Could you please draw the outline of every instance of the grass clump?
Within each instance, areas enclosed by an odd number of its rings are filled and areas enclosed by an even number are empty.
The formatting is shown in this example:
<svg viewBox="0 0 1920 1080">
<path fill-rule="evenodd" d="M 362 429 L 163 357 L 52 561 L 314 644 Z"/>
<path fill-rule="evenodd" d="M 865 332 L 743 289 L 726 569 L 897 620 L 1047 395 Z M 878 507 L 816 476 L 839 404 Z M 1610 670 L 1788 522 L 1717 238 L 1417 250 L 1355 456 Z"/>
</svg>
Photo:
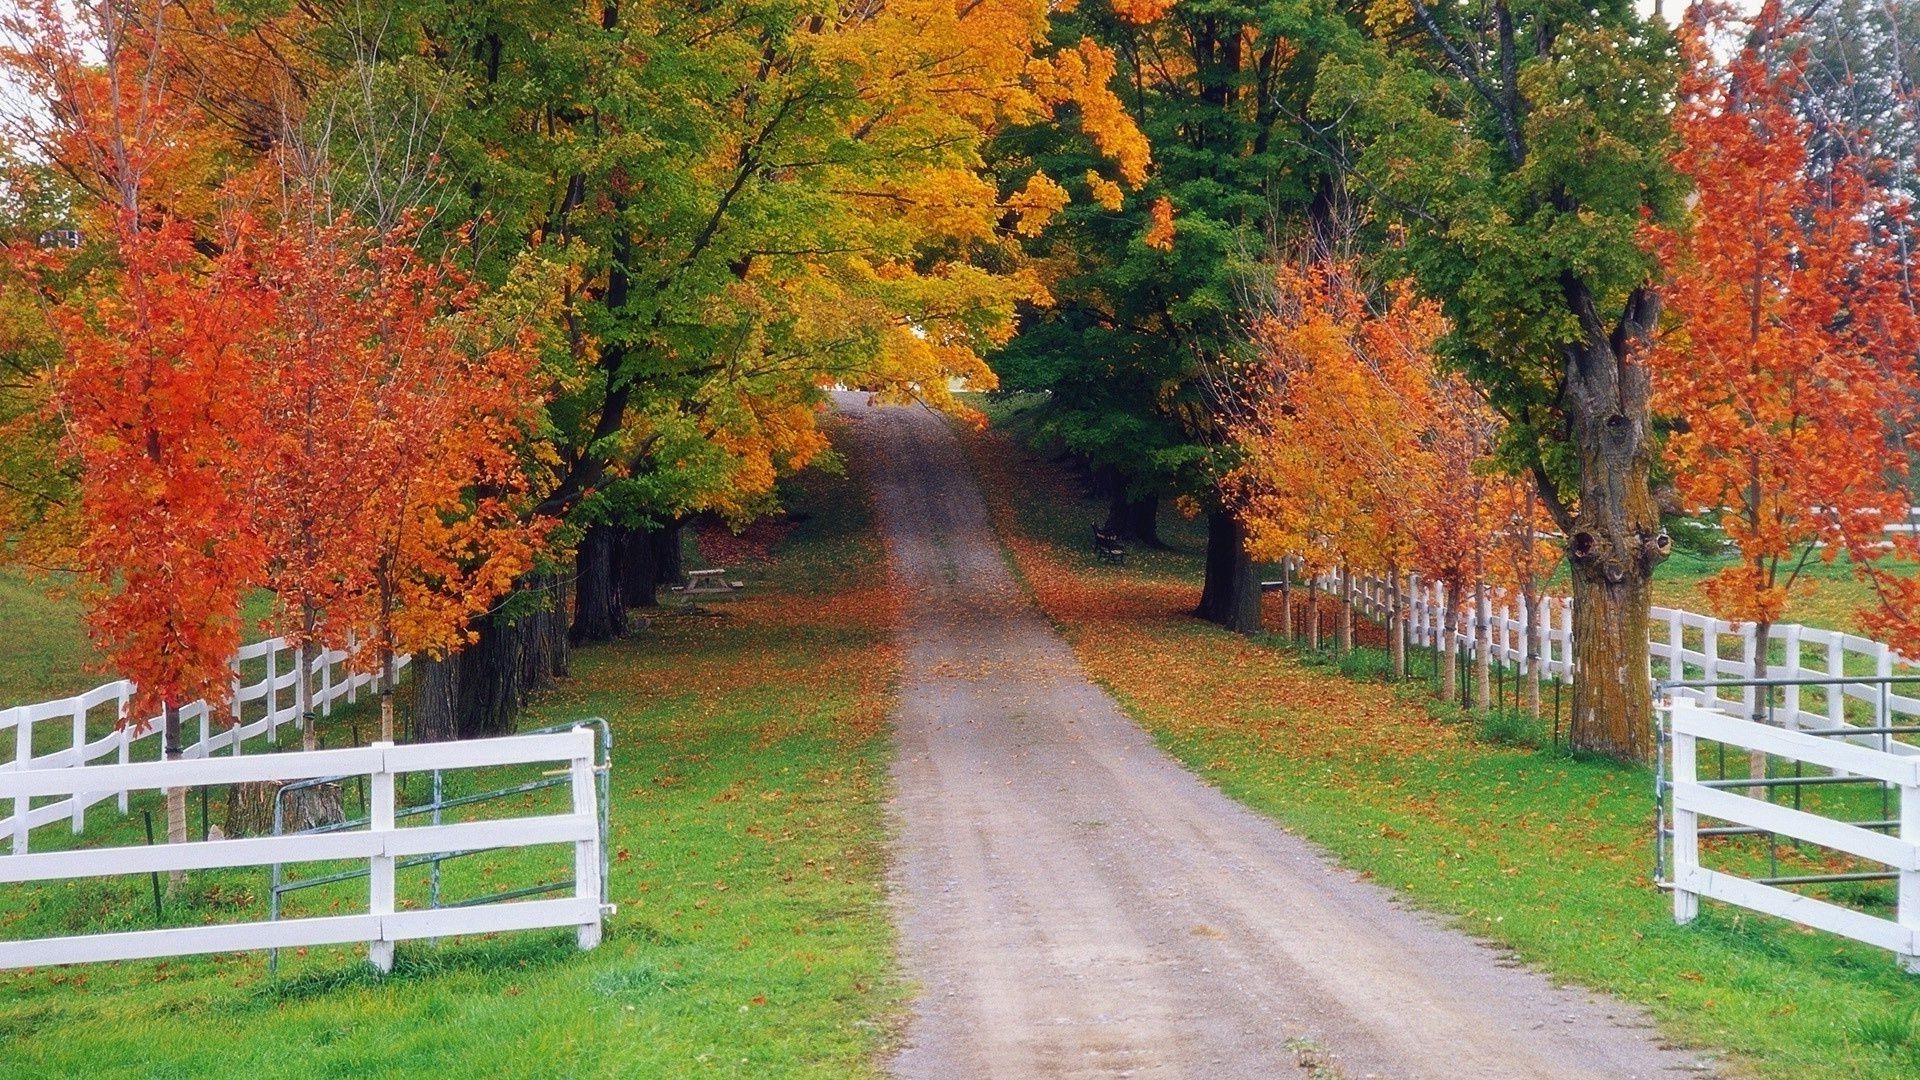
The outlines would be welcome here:
<svg viewBox="0 0 1920 1080">
<path fill-rule="evenodd" d="M 1537 749 L 1543 745 L 1544 740 L 1539 719 L 1521 709 L 1491 709 L 1475 718 L 1475 736 L 1479 741 L 1492 746 Z"/>
</svg>

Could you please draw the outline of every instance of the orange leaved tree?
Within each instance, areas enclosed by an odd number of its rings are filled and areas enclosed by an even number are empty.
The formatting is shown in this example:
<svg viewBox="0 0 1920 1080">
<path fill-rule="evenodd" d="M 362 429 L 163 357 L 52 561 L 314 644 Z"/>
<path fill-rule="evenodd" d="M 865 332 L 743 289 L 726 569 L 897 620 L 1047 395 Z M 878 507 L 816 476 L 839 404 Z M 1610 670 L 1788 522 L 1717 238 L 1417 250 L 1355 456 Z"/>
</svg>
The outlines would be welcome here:
<svg viewBox="0 0 1920 1080">
<path fill-rule="evenodd" d="M 1808 124 L 1793 111 L 1804 60 L 1787 42 L 1794 26 L 1774 0 L 1749 22 L 1720 7 L 1694 7 L 1681 33 L 1688 65 L 1675 125 L 1683 143 L 1675 161 L 1698 191 L 1688 229 L 1649 231 L 1670 273 L 1669 305 L 1676 318 L 1654 351 L 1656 407 L 1677 420 L 1666 447 L 1679 497 L 1690 507 L 1716 512 L 1741 558 L 1704 586 L 1718 615 L 1753 625 L 1753 676 L 1768 674 L 1767 631 L 1782 615 L 1795 580 L 1810 560 L 1848 552 L 1861 572 L 1872 574 L 1885 549 L 1885 525 L 1905 519 L 1907 458 L 1902 436 L 1915 392 L 1916 325 L 1892 246 L 1876 243 L 1876 223 L 1894 202 L 1869 177 L 1870 162 L 1810 154 Z M 1724 62 L 1711 47 L 1733 32 L 1744 44 Z"/>
<path fill-rule="evenodd" d="M 242 636 L 241 599 L 260 579 L 266 553 L 248 526 L 247 493 L 259 466 L 255 357 L 244 346 L 257 304 L 246 264 L 244 223 L 217 222 L 202 196 L 219 167 L 221 138 L 198 122 L 162 70 L 164 22 L 158 5 L 38 3 L 17 5 L 0 19 L 0 64 L 36 104 L 7 114 L 7 134 L 71 186 L 75 215 L 108 255 L 74 281 L 40 276 L 59 346 L 52 403 L 78 494 L 73 559 L 89 589 L 88 625 L 107 662 L 137 685 L 127 722 L 139 724 L 156 707 L 163 713 L 165 754 L 178 758 L 180 707 L 230 684 L 230 660 Z M 185 840 L 185 791 L 167 791 L 169 840 Z M 15 250 L 15 264 L 38 271 L 46 261 Z"/>
<path fill-rule="evenodd" d="M 381 233 L 342 221 L 294 241 L 293 265 L 321 278 L 345 325 L 318 335 L 336 350 L 309 370 L 353 426 L 322 455 L 352 471 L 353 490 L 313 491 L 309 511 L 327 545 L 310 565 L 339 585 L 293 580 L 311 598 L 325 601 L 327 630 L 337 645 L 349 634 L 364 645 L 355 663 L 380 673 L 382 740 L 394 738 L 393 690 L 398 655 L 415 652 L 441 658 L 471 642 L 471 625 L 529 569 L 551 520 L 529 512 L 524 449 L 543 400 L 533 350 L 517 335 L 500 339 L 474 309 L 478 289 L 445 264 L 425 257 L 412 245 L 413 226 Z M 297 331 L 307 326 L 299 302 L 284 310 L 284 321 Z M 306 461 L 291 432 L 281 443 L 291 465 Z M 302 408 L 306 392 L 296 380 L 290 403 Z"/>
</svg>

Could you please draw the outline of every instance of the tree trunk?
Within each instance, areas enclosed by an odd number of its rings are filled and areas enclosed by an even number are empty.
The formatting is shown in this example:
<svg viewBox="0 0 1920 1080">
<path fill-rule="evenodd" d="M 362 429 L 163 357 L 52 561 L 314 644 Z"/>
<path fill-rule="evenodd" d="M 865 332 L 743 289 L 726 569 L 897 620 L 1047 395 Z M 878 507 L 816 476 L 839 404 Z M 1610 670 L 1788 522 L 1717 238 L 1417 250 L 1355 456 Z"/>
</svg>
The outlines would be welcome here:
<svg viewBox="0 0 1920 1080">
<path fill-rule="evenodd" d="M 395 714 L 394 699 L 397 668 L 393 651 L 390 644 L 383 647 L 380 677 L 380 717 L 381 729 L 380 742 L 394 743 L 395 727 Z"/>
<path fill-rule="evenodd" d="M 260 782 L 235 785 L 229 796 L 224 835 L 229 839 L 273 835 L 275 804 L 279 803 L 282 814 L 281 835 L 304 832 L 317 827 L 336 825 L 345 820 L 341 784 L 327 783 L 303 789 L 286 798 L 280 798 L 280 791 L 289 781 L 271 780 Z"/>
<path fill-rule="evenodd" d="M 1482 580 L 1476 584 L 1474 614 L 1474 676 L 1476 680 L 1475 699 L 1476 708 L 1483 714 L 1491 708 L 1491 656 L 1493 649 L 1493 635 L 1487 584 Z"/>
<path fill-rule="evenodd" d="M 658 553 L 664 531 L 655 529 L 622 530 L 622 542 L 620 546 L 621 599 L 628 608 L 645 607 L 649 608 L 658 606 L 657 591 L 660 571 Z"/>
<path fill-rule="evenodd" d="M 624 606 L 621 598 L 615 556 L 615 528 L 605 525 L 594 525 L 587 529 L 576 554 L 575 612 L 570 637 L 571 643 L 608 642 L 623 637 L 627 630 Z"/>
<path fill-rule="evenodd" d="M 167 822 L 167 839 L 169 844 L 184 844 L 188 838 L 187 809 L 187 793 L 185 787 L 168 787 L 165 792 L 165 806 Z M 168 702 L 163 709 L 163 751 L 166 761 L 178 763 L 182 758 L 180 709 Z M 185 872 L 178 870 L 169 871 L 168 894 L 176 892 L 185 880 Z"/>
<path fill-rule="evenodd" d="M 296 707 L 298 712 L 302 749 L 310 751 L 318 748 L 315 711 L 313 707 L 311 684 L 311 672 L 313 656 L 310 640 L 303 640 L 295 651 L 297 674 L 295 685 Z"/>
<path fill-rule="evenodd" d="M 1308 587 L 1306 621 L 1306 638 L 1309 651 L 1318 651 L 1320 644 L 1320 608 L 1318 603 L 1319 580 L 1317 576 L 1308 579 Z"/>
<path fill-rule="evenodd" d="M 1210 512 L 1203 592 L 1195 615 L 1237 633 L 1250 634 L 1260 631 L 1260 584 L 1245 546 L 1245 528 L 1233 512 L 1223 508 L 1217 508 Z"/>
<path fill-rule="evenodd" d="M 459 663 L 456 655 L 441 659 L 418 656 L 412 661 L 415 698 L 412 738 L 418 742 L 439 742 L 450 741 L 458 737 L 457 690 Z"/>
<path fill-rule="evenodd" d="M 683 585 L 685 577 L 683 551 L 684 521 L 677 520 L 656 533 L 654 556 L 657 568 L 656 583 L 662 585 Z"/>
<path fill-rule="evenodd" d="M 1443 624 L 1441 650 L 1441 698 L 1450 703 L 1456 703 L 1459 691 L 1457 662 L 1457 630 L 1459 614 L 1459 606 L 1455 590 L 1449 589 L 1443 614 Z"/>
<path fill-rule="evenodd" d="M 1768 636 L 1771 626 L 1771 622 L 1755 622 L 1753 626 L 1754 644 L 1753 679 L 1764 680 L 1768 677 L 1770 662 L 1767 648 Z M 1752 722 L 1764 724 L 1769 722 L 1767 706 L 1770 701 L 1770 687 L 1754 686 Z M 1749 755 L 1750 778 L 1766 778 L 1768 765 L 1768 756 L 1763 750 L 1751 749 Z M 1748 788 L 1748 796 L 1763 799 L 1768 797 L 1768 790 L 1764 787 Z"/>
<path fill-rule="evenodd" d="M 1283 562 L 1281 582 L 1281 604 L 1284 633 L 1289 642 L 1295 641 L 1295 634 L 1291 574 L 1287 564 Z"/>
<path fill-rule="evenodd" d="M 1351 652 L 1353 645 L 1353 586 L 1350 570 L 1343 566 L 1340 572 L 1340 583 L 1341 593 L 1338 617 L 1339 650 L 1344 654 Z"/>
<path fill-rule="evenodd" d="M 1129 496 L 1129 484 L 1117 469 L 1109 467 L 1102 470 L 1102 484 L 1109 496 L 1109 508 L 1103 531 L 1120 538 L 1148 546 L 1162 547 L 1157 530 L 1159 496 L 1155 494 L 1136 499 Z"/>
<path fill-rule="evenodd" d="M 517 725 L 518 714 L 528 695 L 522 679 L 526 669 L 521 650 L 526 647 L 525 621 L 511 622 L 491 616 L 480 621 L 477 638 L 455 657 L 460 667 L 455 678 L 456 735 L 461 739 L 511 734 Z"/>
<path fill-rule="evenodd" d="M 1596 580 L 1582 571 L 1573 575 L 1573 628 L 1575 653 L 1573 712 L 1568 738 L 1573 748 L 1628 760 L 1650 760 L 1652 750 L 1651 689 L 1647 671 L 1651 594 L 1649 579 Z"/>
<path fill-rule="evenodd" d="M 1564 502 L 1548 502 L 1567 535 L 1573 587 L 1575 662 L 1570 744 L 1575 748 L 1639 762 L 1649 760 L 1653 750 L 1651 685 L 1647 663 L 1652 571 L 1671 550 L 1651 490 L 1652 444 L 1649 370 L 1640 352 L 1657 322 L 1661 305 L 1656 290 L 1641 288 L 1629 295 L 1617 326 L 1605 326 L 1584 283 L 1570 275 L 1562 283 L 1569 309 L 1581 323 L 1583 340 L 1567 347 L 1566 414 L 1579 469 L 1575 512 L 1568 514 Z M 1553 489 L 1543 476 L 1543 493 Z"/>
</svg>

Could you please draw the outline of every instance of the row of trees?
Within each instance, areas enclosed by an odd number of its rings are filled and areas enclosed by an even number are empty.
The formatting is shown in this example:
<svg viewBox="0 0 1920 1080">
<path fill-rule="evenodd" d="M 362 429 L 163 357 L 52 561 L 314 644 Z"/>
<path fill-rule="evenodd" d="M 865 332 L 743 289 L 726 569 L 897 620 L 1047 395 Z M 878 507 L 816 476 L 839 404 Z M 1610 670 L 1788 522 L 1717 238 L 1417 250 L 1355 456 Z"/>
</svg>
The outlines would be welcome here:
<svg viewBox="0 0 1920 1080">
<path fill-rule="evenodd" d="M 1301 556 L 1309 566 L 1425 573 L 1460 598 L 1489 581 L 1529 591 L 1559 558 L 1534 538 L 1557 533 L 1571 578 L 1577 648 L 1572 744 L 1628 758 L 1652 752 L 1645 656 L 1652 571 L 1670 552 L 1663 514 L 1723 509 L 1742 562 L 1713 586 L 1725 616 L 1775 620 L 1795 572 L 1810 559 L 1846 552 L 1888 600 L 1872 618 L 1903 641 L 1911 638 L 1912 587 L 1887 572 L 1885 523 L 1903 519 L 1914 357 L 1908 228 L 1913 105 L 1911 52 L 1866 50 L 1828 14 L 1792 18 L 1776 2 L 1748 21 L 1717 5 L 1693 5 L 1677 35 L 1623 1 L 1576 10 L 1522 3 L 1358 8 L 1248 1 L 1201 5 L 1082 4 L 1062 25 L 1110 44 L 1123 61 L 1124 101 L 1152 140 L 1159 165 L 1145 187 L 1109 208 L 1075 203 L 1035 246 L 1058 273 L 1057 306 L 1033 312 L 999 365 L 1007 386 L 1047 390 L 1046 430 L 1097 467 L 1116 503 L 1109 529 L 1126 529 L 1125 505 L 1171 492 L 1209 506 L 1208 578 L 1198 613 L 1239 631 L 1258 626 L 1256 584 L 1245 557 Z M 1912 12 L 1901 5 L 1853 4 L 1875 40 L 1901 42 Z M 1070 124 L 1047 143 L 1076 146 Z"/>
<path fill-rule="evenodd" d="M 438 738 L 503 730 L 531 686 L 564 668 L 567 643 L 611 639 L 677 563 L 680 523 L 699 513 L 741 522 L 776 509 L 778 478 L 831 456 L 819 426 L 826 388 L 840 384 L 964 413 L 947 389 L 955 378 L 992 385 L 982 354 L 1011 336 L 1016 305 L 1050 301 L 1045 276 L 1022 248 L 1070 198 L 1048 173 L 989 147 L 996 132 L 1072 112 L 1114 193 L 1143 184 L 1150 153 L 1114 94 L 1111 52 L 1053 29 L 1040 0 L 806 10 L 779 3 L 612 2 L 584 7 L 398 0 L 370 5 L 233 5 L 207 0 L 35 0 L 0 16 L 0 80 L 5 81 L 0 274 L 0 532 L 13 559 L 78 574 L 107 660 L 165 712 L 224 686 L 249 592 L 273 591 L 272 627 L 304 650 L 357 643 L 368 665 L 411 651 L 420 661 L 416 734 Z"/>
</svg>

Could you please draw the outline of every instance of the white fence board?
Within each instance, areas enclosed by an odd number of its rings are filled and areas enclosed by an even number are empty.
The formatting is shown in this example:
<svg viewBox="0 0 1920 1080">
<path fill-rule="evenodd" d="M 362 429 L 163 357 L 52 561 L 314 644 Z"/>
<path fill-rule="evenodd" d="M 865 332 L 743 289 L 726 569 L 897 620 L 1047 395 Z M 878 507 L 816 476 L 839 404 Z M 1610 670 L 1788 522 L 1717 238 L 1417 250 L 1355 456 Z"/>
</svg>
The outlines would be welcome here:
<svg viewBox="0 0 1920 1080">
<path fill-rule="evenodd" d="M 354 775 L 368 776 L 372 807 L 369 826 L 362 830 L 14 855 L 0 861 L 0 884 L 304 862 L 367 859 L 370 867 L 367 914 L 0 942 L 0 968 L 366 941 L 371 961 L 384 971 L 391 967 L 393 942 L 403 939 L 548 927 L 574 927 L 583 949 L 599 943 L 602 912 L 601 853 L 594 733 L 583 726 L 568 731 L 462 742 L 216 758 L 197 761 L 88 766 L 60 770 L 0 772 L 0 799 L 79 792 L 111 787 L 184 786 Z M 558 844 L 574 846 L 574 897 L 403 912 L 395 910 L 395 860 L 407 856 Z M 396 776 L 405 772 L 564 762 L 572 790 L 571 813 L 405 827 L 397 826 L 393 795 Z"/>
<path fill-rule="evenodd" d="M 1708 705 L 1678 699 L 1667 704 L 1670 755 L 1667 788 L 1671 795 L 1674 909 L 1676 921 L 1686 923 L 1696 917 L 1700 898 L 1720 900 L 1892 950 L 1909 969 L 1920 970 L 1920 760 L 1842 741 L 1799 733 L 1718 712 Z M 1763 882 L 1701 866 L 1699 820 L 1703 816 L 1859 857 L 1891 867 L 1897 879 L 1896 918 L 1888 920 Z M 1707 787 L 1698 777 L 1699 741 L 1757 750 L 1797 763 L 1862 778 L 1898 784 L 1901 813 L 1898 832 L 1890 834 L 1734 792 L 1745 788 Z"/>
<path fill-rule="evenodd" d="M 0 763 L 0 772 L 81 768 L 107 757 L 127 764 L 135 746 L 148 739 L 159 742 L 161 717 L 148 717 L 138 726 L 122 724 L 134 687 L 128 680 L 106 683 L 75 696 L 0 710 L 0 732 L 11 730 L 12 760 Z M 202 761 L 221 753 L 240 754 L 244 741 L 264 736 L 269 744 L 277 744 L 279 729 L 300 719 L 298 703 L 281 700 L 299 679 L 297 657 L 284 640 L 277 638 L 242 647 L 232 660 L 236 676 L 226 702 L 228 714 L 237 718 L 256 707 L 263 715 L 243 723 L 216 725 L 212 705 L 200 700 L 180 708 L 183 732 L 198 728 L 198 737 L 183 749 L 183 758 Z M 128 810 L 127 787 L 103 792 L 82 793 L 57 804 L 58 809 L 34 808 L 21 819 L 19 812 L 0 818 L 0 836 L 13 836 L 15 852 L 23 852 L 31 830 L 60 821 L 69 821 L 75 833 L 83 831 L 87 807 L 116 796 L 122 814 Z M 335 672 L 352 658 L 347 651 L 329 650 L 313 656 L 308 666 L 314 684 L 311 707 L 321 715 L 330 715 L 333 703 L 342 698 L 352 701 L 359 689 L 377 682 L 372 673 Z M 34 752 L 36 734 L 57 721 L 65 721 L 66 746 L 40 754 Z M 113 704 L 116 729 L 99 738 L 88 739 L 90 711 Z M 238 674 L 243 663 L 263 662 L 266 672 L 252 682 L 242 683 Z M 409 657 L 398 657 L 397 668 L 406 668 Z"/>
<path fill-rule="evenodd" d="M 1674 885 L 1701 896 L 1727 902 L 1864 942 L 1907 957 L 1916 951 L 1916 932 L 1896 923 L 1784 889 L 1747 880 L 1733 875 L 1698 867 L 1676 872 Z"/>
</svg>

